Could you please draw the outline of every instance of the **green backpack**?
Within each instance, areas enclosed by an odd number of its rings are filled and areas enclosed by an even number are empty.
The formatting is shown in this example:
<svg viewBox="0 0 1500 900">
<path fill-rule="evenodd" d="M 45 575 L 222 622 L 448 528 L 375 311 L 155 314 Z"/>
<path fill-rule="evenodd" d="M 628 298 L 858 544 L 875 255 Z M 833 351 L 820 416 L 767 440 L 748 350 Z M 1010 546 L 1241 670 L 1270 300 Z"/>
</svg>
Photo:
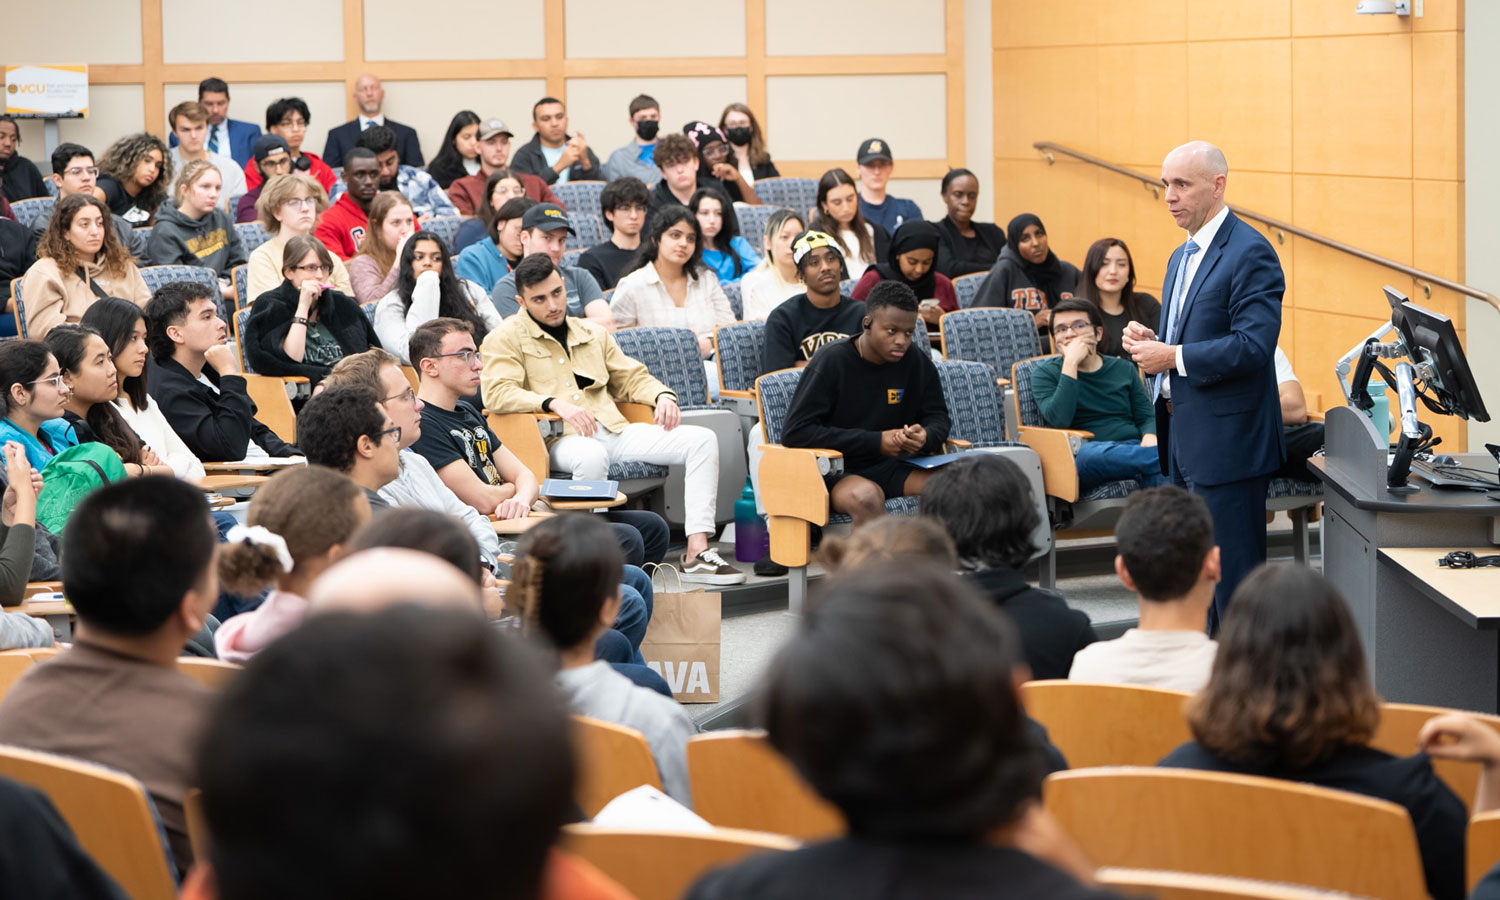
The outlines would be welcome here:
<svg viewBox="0 0 1500 900">
<path fill-rule="evenodd" d="M 61 534 L 74 508 L 92 491 L 108 483 L 127 478 L 123 462 L 116 452 L 104 444 L 96 442 L 88 442 L 71 447 L 53 457 L 43 468 L 44 488 L 38 500 L 37 520 L 55 534 Z"/>
</svg>

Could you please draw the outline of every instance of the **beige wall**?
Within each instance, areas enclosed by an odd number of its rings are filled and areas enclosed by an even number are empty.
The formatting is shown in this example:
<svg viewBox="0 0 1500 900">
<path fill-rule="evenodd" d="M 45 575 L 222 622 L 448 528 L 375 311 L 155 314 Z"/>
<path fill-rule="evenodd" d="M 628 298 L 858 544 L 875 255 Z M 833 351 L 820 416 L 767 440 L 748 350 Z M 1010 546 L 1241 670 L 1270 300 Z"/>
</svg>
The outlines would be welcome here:
<svg viewBox="0 0 1500 900">
<path fill-rule="evenodd" d="M 990 20 L 986 0 L 833 0 L 812 6 L 797 0 L 729 0 L 696 6 L 689 15 L 676 0 L 514 0 L 466 19 L 418 15 L 402 0 L 261 0 L 249 16 L 243 3 L 224 0 L 75 0 L 67 12 L 90 26 L 67 33 L 56 28 L 56 11 L 31 2 L 4 13 L 5 49 L 27 48 L 17 63 L 89 63 L 94 118 L 62 125 L 62 137 L 104 146 L 115 136 L 144 127 L 165 134 L 165 109 L 194 95 L 197 81 L 213 74 L 231 83 L 232 116 L 263 126 L 265 106 L 278 97 L 301 96 L 313 112 L 307 146 L 319 154 L 328 129 L 352 117 L 351 84 L 366 70 L 382 76 L 387 90 L 386 113 L 416 128 L 428 157 L 436 153 L 449 120 L 461 109 L 505 119 L 521 142 L 531 138 L 531 105 L 548 93 L 569 102 L 571 124 L 602 158 L 632 138 L 625 107 L 638 92 L 658 98 L 669 130 L 695 118 L 716 121 L 726 103 L 743 100 L 755 110 L 768 134 L 770 151 L 784 175 L 815 177 L 834 164 L 853 169 L 853 153 L 864 137 L 885 136 L 898 152 L 895 190 L 910 194 L 931 216 L 943 212 L 935 182 L 949 166 L 972 164 L 969 153 L 990 154 L 987 128 L 976 141 L 963 122 L 972 113 L 988 121 L 988 50 L 964 24 L 974 14 L 982 31 Z M 23 126 L 27 154 L 41 159 L 42 129 Z M 977 97 L 965 93 L 966 81 L 981 89 Z"/>
<path fill-rule="evenodd" d="M 1467 170 L 1463 186 L 1465 217 L 1462 223 L 1466 283 L 1500 296 L 1500 219 L 1494 215 L 1496 198 L 1500 198 L 1500 169 L 1488 162 L 1500 140 L 1500 123 L 1490 91 L 1478 89 L 1464 92 L 1463 118 L 1465 158 L 1486 161 Z M 1466 300 L 1467 346 L 1468 358 L 1493 420 L 1489 423 L 1469 423 L 1470 447 L 1478 447 L 1484 442 L 1500 443 L 1500 356 L 1494 349 L 1500 346 L 1500 313 L 1481 301 Z M 1500 5 L 1486 0 L 1467 0 L 1465 12 L 1463 83 L 1478 86 L 1500 84 L 1500 56 L 1493 51 L 1500 43 Z"/>
</svg>

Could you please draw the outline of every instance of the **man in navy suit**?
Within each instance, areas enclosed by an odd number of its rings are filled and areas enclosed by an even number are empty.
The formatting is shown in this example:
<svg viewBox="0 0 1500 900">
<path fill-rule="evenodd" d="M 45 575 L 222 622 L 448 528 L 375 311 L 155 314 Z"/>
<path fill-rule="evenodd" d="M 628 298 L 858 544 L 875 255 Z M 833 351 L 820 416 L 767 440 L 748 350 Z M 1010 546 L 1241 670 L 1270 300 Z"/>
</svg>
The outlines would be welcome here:
<svg viewBox="0 0 1500 900">
<path fill-rule="evenodd" d="M 242 168 L 252 159 L 254 142 L 262 133 L 261 128 L 251 122 L 229 119 L 228 114 L 230 97 L 227 83 L 219 78 L 211 77 L 199 82 L 198 101 L 208 113 L 208 129 L 204 146 L 210 153 L 232 157 Z M 178 146 L 178 137 L 174 133 L 169 136 L 170 146 Z"/>
<path fill-rule="evenodd" d="M 1122 344 L 1150 378 L 1149 390 L 1156 409 L 1162 472 L 1204 498 L 1210 510 L 1221 551 L 1222 574 L 1209 615 L 1209 632 L 1216 632 L 1235 587 L 1266 556 L 1266 491 L 1272 473 L 1282 465 L 1285 454 L 1274 365 L 1285 283 L 1280 261 L 1268 241 L 1255 229 L 1231 213 L 1223 200 L 1228 170 L 1223 152 L 1201 140 L 1175 148 L 1163 162 L 1162 177 L 1168 209 L 1189 240 L 1172 254 L 1167 272 L 1160 336 L 1139 322 L 1128 323 Z"/>
<path fill-rule="evenodd" d="M 395 132 L 397 140 L 397 153 L 403 164 L 421 168 L 425 163 L 416 132 L 413 128 L 385 117 L 382 112 L 385 93 L 379 78 L 366 72 L 356 80 L 353 95 L 360 113 L 357 118 L 331 129 L 328 134 L 323 158 L 329 166 L 341 167 L 346 153 L 355 147 L 359 134 L 373 125 L 385 125 Z"/>
</svg>

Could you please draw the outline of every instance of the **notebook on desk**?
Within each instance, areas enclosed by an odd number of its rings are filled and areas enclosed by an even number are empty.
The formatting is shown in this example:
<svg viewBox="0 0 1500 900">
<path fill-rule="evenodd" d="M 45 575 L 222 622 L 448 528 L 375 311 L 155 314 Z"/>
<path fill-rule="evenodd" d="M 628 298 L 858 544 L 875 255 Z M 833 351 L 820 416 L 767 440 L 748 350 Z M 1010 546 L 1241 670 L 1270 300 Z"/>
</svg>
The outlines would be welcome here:
<svg viewBox="0 0 1500 900">
<path fill-rule="evenodd" d="M 618 493 L 618 482 L 611 480 L 573 480 L 548 478 L 543 482 L 540 493 L 543 498 L 554 500 L 614 500 Z"/>
<path fill-rule="evenodd" d="M 958 460 L 964 456 L 963 452 L 952 453 L 906 458 L 904 462 L 922 469 L 934 469 Z"/>
</svg>

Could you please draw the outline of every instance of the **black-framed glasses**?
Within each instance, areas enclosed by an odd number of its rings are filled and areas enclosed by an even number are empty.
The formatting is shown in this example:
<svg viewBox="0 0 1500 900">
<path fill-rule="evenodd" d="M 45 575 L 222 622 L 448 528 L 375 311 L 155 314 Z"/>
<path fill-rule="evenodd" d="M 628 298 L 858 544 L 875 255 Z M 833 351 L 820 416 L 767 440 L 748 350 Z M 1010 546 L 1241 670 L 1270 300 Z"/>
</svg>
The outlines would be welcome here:
<svg viewBox="0 0 1500 900">
<path fill-rule="evenodd" d="M 458 358 L 465 364 L 470 364 L 478 355 L 478 350 L 474 349 L 467 349 L 450 353 L 435 354 L 427 358 L 435 359 L 448 358 Z"/>
<path fill-rule="evenodd" d="M 331 272 L 331 268 L 320 263 L 306 264 L 292 267 L 294 271 L 304 272 L 308 274 L 319 274 Z"/>
<path fill-rule="evenodd" d="M 392 436 L 395 442 L 399 444 L 402 432 L 401 426 L 393 426 L 378 432 L 375 436 L 377 444 L 382 443 L 384 438 L 388 435 Z"/>
</svg>

